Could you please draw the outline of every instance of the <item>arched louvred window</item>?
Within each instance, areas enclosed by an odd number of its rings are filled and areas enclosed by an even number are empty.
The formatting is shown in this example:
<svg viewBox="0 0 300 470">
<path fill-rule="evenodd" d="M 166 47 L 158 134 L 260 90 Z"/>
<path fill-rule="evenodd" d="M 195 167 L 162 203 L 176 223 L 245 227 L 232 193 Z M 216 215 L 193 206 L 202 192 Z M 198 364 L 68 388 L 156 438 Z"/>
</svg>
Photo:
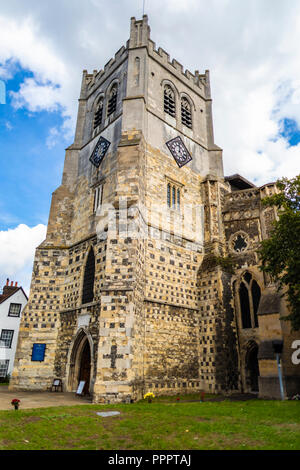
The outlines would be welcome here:
<svg viewBox="0 0 300 470">
<path fill-rule="evenodd" d="M 181 100 L 181 120 L 184 125 L 190 128 L 192 128 L 192 116 L 191 107 L 190 103 L 187 98 L 183 97 Z"/>
<path fill-rule="evenodd" d="M 103 98 L 100 98 L 100 99 L 97 104 L 94 119 L 94 129 L 95 129 L 102 124 L 103 114 Z"/>
<path fill-rule="evenodd" d="M 164 92 L 164 111 L 173 117 L 175 117 L 176 113 L 175 102 L 175 95 L 173 90 L 170 85 L 165 85 Z"/>
<path fill-rule="evenodd" d="M 94 298 L 94 291 L 95 269 L 95 259 L 94 252 L 93 248 L 91 248 L 88 254 L 87 262 L 86 263 L 85 268 L 83 285 L 82 300 L 82 304 L 84 304 L 92 302 Z"/>
<path fill-rule="evenodd" d="M 241 310 L 242 326 L 244 329 L 252 327 L 251 318 L 250 306 L 248 289 L 244 283 L 243 281 L 240 285 L 239 291 L 240 305 Z"/>
<path fill-rule="evenodd" d="M 253 280 L 252 283 L 251 290 L 253 306 L 254 319 L 255 327 L 258 327 L 258 318 L 257 313 L 259 305 L 261 295 L 261 291 L 259 286 L 255 280 Z"/>
<path fill-rule="evenodd" d="M 107 115 L 109 116 L 116 111 L 117 104 L 118 88 L 116 84 L 114 85 L 113 85 L 110 91 L 109 96 L 108 102 Z"/>
</svg>

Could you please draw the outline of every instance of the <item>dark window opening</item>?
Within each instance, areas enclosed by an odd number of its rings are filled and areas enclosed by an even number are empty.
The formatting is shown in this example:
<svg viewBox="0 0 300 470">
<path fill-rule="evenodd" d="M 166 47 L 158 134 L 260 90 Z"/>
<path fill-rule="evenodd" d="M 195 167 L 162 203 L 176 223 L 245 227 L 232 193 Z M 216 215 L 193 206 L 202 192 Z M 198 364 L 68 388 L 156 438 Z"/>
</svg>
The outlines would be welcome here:
<svg viewBox="0 0 300 470">
<path fill-rule="evenodd" d="M 261 291 L 259 286 L 255 280 L 253 280 L 251 290 L 253 303 L 254 319 L 255 323 L 255 327 L 258 327 L 258 318 L 257 313 L 259 305 L 261 295 Z"/>
<path fill-rule="evenodd" d="M 115 84 L 112 88 L 109 96 L 108 107 L 107 115 L 109 116 L 116 111 L 117 103 L 117 98 L 118 90 L 116 85 Z"/>
<path fill-rule="evenodd" d="M 103 116 L 103 99 L 100 100 L 95 113 L 94 124 L 94 129 L 101 125 Z"/>
<path fill-rule="evenodd" d="M 244 251 L 247 247 L 247 244 L 244 238 L 239 234 L 235 240 L 234 243 L 234 249 L 236 252 L 240 252 Z"/>
<path fill-rule="evenodd" d="M 95 269 L 95 258 L 93 249 L 90 249 L 88 256 L 88 257 L 85 268 L 84 276 L 83 289 L 82 300 L 82 304 L 84 304 L 92 302 L 94 298 L 94 291 Z"/>
<path fill-rule="evenodd" d="M 241 310 L 242 322 L 242 326 L 244 329 L 249 328 L 251 328 L 251 320 L 250 307 L 248 290 L 244 283 L 242 282 L 239 289 L 239 293 Z"/>
<path fill-rule="evenodd" d="M 186 98 L 182 98 L 181 103 L 181 116 L 182 124 L 190 128 L 192 128 L 192 119 L 191 106 L 189 102 Z"/>
<path fill-rule="evenodd" d="M 174 93 L 172 89 L 169 85 L 166 85 L 164 91 L 164 111 L 173 117 L 175 117 L 176 113 L 175 102 L 175 97 Z"/>
</svg>

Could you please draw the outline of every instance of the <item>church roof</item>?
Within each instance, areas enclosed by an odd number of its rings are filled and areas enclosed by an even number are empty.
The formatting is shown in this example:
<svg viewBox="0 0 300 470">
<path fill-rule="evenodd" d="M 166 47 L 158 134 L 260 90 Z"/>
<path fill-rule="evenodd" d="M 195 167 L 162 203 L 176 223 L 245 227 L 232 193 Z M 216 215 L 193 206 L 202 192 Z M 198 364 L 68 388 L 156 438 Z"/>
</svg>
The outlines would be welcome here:
<svg viewBox="0 0 300 470">
<path fill-rule="evenodd" d="M 225 177 L 225 180 L 230 184 L 233 191 L 256 188 L 256 186 L 248 180 L 240 175 L 239 174 L 235 174 L 230 176 Z"/>
</svg>

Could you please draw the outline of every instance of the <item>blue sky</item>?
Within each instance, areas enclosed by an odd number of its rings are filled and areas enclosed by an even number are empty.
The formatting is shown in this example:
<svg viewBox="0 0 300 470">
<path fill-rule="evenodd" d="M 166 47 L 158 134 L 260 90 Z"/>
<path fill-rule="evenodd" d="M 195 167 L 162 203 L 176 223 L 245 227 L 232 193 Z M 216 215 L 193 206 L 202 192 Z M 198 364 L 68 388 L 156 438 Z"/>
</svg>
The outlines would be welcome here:
<svg viewBox="0 0 300 470">
<path fill-rule="evenodd" d="M 0 79 L 5 81 L 7 103 L 0 105 L 0 288 L 7 276 L 22 284 L 28 293 L 35 247 L 44 239 L 51 200 L 51 193 L 60 185 L 66 147 L 72 143 L 75 125 L 82 70 L 100 70 L 129 38 L 130 16 L 141 18 L 143 4 L 142 0 L 25 0 L 2 2 L 0 14 Z M 146 0 L 146 7 L 153 41 L 192 72 L 210 70 L 212 94 L 215 143 L 222 148 L 225 174 L 239 173 L 257 185 L 262 185 L 283 176 L 292 177 L 299 173 L 300 149 L 300 0 L 253 0 L 246 2 L 239 0 L 211 0 L 207 2 L 196 0 L 165 0 L 163 10 L 160 0 Z"/>
<path fill-rule="evenodd" d="M 50 130 L 59 127 L 64 123 L 60 110 L 51 112 L 43 111 L 33 113 L 24 108 L 16 109 L 12 104 L 11 92 L 18 92 L 25 79 L 34 76 L 31 71 L 22 69 L 19 64 L 15 64 L 13 78 L 5 80 L 6 90 L 6 104 L 0 105 L 0 143 L 1 165 L 0 188 L 0 230 L 5 230 L 19 224 L 24 223 L 32 227 L 40 223 L 47 224 L 50 202 L 50 196 L 60 183 L 63 165 L 64 150 L 67 145 L 66 141 L 60 134 L 52 147 L 46 144 Z"/>
</svg>

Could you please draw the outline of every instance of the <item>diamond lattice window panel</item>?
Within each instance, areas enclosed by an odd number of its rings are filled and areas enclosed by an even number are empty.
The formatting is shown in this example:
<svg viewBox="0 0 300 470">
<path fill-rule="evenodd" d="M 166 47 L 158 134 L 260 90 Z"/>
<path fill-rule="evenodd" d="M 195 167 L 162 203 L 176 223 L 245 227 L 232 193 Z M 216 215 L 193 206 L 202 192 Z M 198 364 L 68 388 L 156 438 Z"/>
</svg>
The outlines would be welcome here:
<svg viewBox="0 0 300 470">
<path fill-rule="evenodd" d="M 98 168 L 100 165 L 109 148 L 111 143 L 103 137 L 100 137 L 96 146 L 90 158 L 91 163 L 96 167 Z"/>
<path fill-rule="evenodd" d="M 179 136 L 167 142 L 166 144 L 170 151 L 176 162 L 180 168 L 182 167 L 192 160 L 192 158 L 190 154 L 184 144 L 181 138 Z"/>
</svg>

